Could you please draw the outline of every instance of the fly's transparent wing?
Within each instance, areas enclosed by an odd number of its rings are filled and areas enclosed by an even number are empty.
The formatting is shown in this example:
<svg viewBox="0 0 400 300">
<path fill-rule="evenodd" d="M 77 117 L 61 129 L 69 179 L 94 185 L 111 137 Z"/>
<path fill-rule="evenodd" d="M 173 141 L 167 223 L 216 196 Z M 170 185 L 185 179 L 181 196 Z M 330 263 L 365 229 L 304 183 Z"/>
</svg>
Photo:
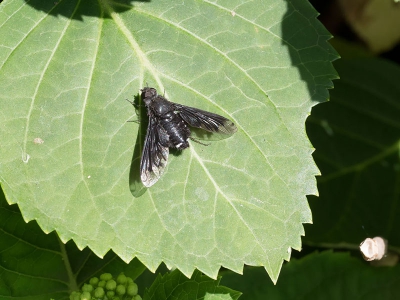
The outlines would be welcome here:
<svg viewBox="0 0 400 300">
<path fill-rule="evenodd" d="M 230 135 L 236 132 L 237 128 L 233 122 L 226 118 L 217 114 L 212 113 L 202 110 L 178 104 L 176 104 L 175 107 L 184 121 L 188 123 L 190 126 L 200 128 L 210 132 L 216 133 L 220 133 Z"/>
<path fill-rule="evenodd" d="M 154 117 L 150 117 L 146 135 L 141 159 L 140 172 L 142 182 L 146 187 L 150 187 L 158 181 L 162 174 L 166 166 L 168 158 L 169 152 L 169 137 L 163 128 L 159 125 L 157 121 Z"/>
</svg>

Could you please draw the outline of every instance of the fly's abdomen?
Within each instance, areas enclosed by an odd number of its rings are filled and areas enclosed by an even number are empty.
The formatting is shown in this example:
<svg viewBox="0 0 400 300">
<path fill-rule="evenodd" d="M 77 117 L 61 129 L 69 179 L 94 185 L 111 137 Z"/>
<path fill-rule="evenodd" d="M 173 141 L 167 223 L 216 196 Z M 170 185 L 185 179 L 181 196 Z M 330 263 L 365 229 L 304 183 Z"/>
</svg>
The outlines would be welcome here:
<svg viewBox="0 0 400 300">
<path fill-rule="evenodd" d="M 188 139 L 189 139 L 191 133 L 189 128 L 185 121 L 177 114 L 172 112 L 165 115 L 166 118 L 161 119 L 161 124 L 169 136 L 169 140 L 170 144 L 169 147 L 178 148 L 176 149 L 182 150 L 189 147 Z"/>
</svg>

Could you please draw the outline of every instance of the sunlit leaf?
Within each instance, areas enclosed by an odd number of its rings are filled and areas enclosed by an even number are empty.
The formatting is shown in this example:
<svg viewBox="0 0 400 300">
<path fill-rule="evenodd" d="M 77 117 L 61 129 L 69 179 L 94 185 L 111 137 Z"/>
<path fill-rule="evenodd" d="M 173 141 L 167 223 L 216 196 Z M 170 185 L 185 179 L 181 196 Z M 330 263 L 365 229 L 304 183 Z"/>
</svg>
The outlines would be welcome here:
<svg viewBox="0 0 400 300">
<path fill-rule="evenodd" d="M 0 126 L 0 178 L 8 203 L 18 203 L 26 220 L 35 219 L 46 233 L 56 230 L 63 242 L 73 239 L 80 249 L 87 246 L 101 257 L 111 249 L 127 262 L 137 256 L 153 272 L 163 260 L 169 268 L 176 267 L 189 277 L 196 268 L 215 279 L 221 266 L 241 273 L 243 264 L 264 266 L 273 280 L 277 279 L 283 260 L 290 258 L 291 248 L 300 249 L 304 223 L 311 223 L 311 213 L 306 200 L 306 194 L 317 194 L 315 176 L 319 172 L 312 159 L 313 149 L 305 133 L 304 122 L 314 105 L 328 99 L 328 91 L 336 74 L 330 62 L 338 57 L 326 41 L 330 36 L 316 19 L 316 11 L 305 1 L 169 1 L 104 1 L 34 1 L 10 0 L 0 5 L 0 87 Z M 194 143 L 182 153 L 172 151 L 165 173 L 153 187 L 145 189 L 141 183 L 138 169 L 145 127 L 126 121 L 138 119 L 135 111 L 125 99 L 137 99 L 139 90 L 147 84 L 156 88 L 172 101 L 220 114 L 234 121 L 239 131 L 227 139 L 212 142 L 208 147 Z"/>
</svg>

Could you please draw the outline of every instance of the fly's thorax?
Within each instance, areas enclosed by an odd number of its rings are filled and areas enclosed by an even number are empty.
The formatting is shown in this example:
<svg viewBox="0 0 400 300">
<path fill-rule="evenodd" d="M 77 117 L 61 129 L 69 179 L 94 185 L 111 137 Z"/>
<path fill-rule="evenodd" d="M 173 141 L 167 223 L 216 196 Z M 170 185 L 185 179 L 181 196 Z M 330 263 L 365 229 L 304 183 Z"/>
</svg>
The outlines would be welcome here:
<svg viewBox="0 0 400 300">
<path fill-rule="evenodd" d="M 174 109 L 172 103 L 165 99 L 160 96 L 159 96 L 152 100 L 151 106 L 153 111 L 157 116 L 162 117 L 164 118 L 166 115 L 172 113 Z"/>
</svg>

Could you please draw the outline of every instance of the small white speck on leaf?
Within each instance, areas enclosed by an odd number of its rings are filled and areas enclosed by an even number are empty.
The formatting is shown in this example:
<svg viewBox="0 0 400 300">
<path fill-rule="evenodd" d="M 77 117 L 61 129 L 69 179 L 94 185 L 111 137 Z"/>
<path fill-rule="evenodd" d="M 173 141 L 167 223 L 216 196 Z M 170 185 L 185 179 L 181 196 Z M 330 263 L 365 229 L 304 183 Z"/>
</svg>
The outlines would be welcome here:
<svg viewBox="0 0 400 300">
<path fill-rule="evenodd" d="M 38 137 L 36 138 L 32 141 L 36 144 L 43 144 L 44 142 L 44 140 Z"/>
<path fill-rule="evenodd" d="M 29 159 L 30 159 L 30 155 L 26 153 L 23 152 L 22 155 L 22 160 L 24 163 L 28 163 Z"/>
</svg>

